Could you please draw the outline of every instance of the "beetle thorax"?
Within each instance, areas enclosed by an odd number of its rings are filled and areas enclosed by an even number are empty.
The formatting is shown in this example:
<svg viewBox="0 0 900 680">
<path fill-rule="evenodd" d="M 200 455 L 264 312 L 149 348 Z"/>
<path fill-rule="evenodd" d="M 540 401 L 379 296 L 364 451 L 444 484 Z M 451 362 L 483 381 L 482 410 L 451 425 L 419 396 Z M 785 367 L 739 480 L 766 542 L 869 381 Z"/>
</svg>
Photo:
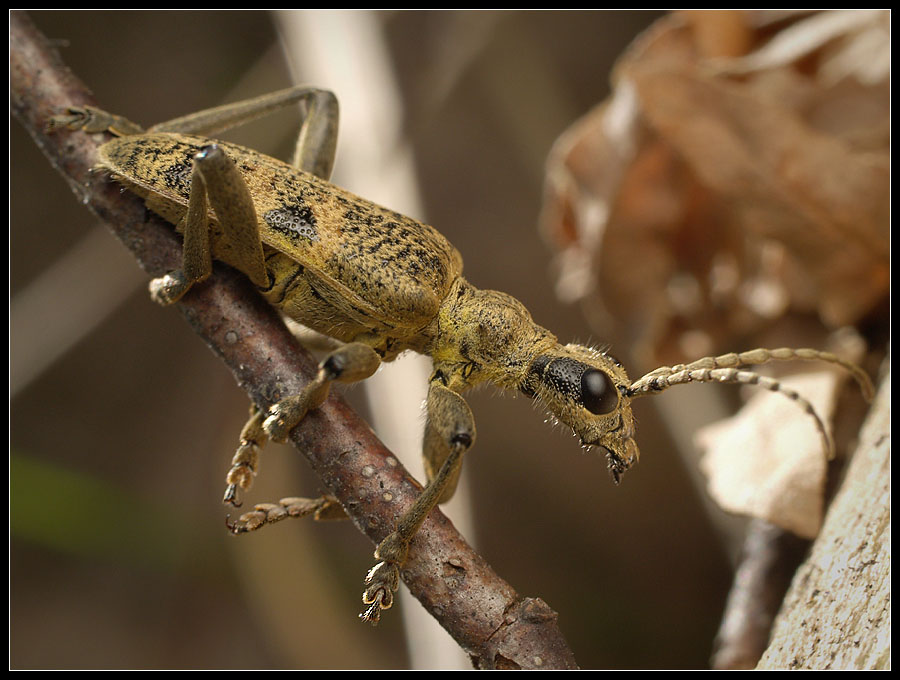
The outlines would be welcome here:
<svg viewBox="0 0 900 680">
<path fill-rule="evenodd" d="M 486 381 L 505 388 L 518 389 L 534 358 L 547 348 L 556 344 L 556 338 L 547 330 L 534 323 L 529 312 L 522 303 L 507 294 L 496 291 L 477 289 L 460 277 L 455 283 L 443 303 L 437 318 L 429 329 L 431 337 L 428 352 L 433 357 L 436 368 L 454 376 L 454 381 L 462 388 Z"/>
</svg>

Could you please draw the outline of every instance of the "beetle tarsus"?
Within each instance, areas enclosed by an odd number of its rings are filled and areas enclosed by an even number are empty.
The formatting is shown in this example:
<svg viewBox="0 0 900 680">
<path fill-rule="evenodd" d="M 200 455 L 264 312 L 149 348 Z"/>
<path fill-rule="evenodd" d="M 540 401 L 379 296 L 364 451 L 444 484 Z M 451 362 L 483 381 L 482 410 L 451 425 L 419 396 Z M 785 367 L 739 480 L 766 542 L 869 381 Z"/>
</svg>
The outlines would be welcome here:
<svg viewBox="0 0 900 680">
<path fill-rule="evenodd" d="M 238 488 L 236 484 L 229 484 L 226 489 L 223 499 L 223 504 L 228 504 L 236 508 L 242 507 L 242 502 L 238 496 Z"/>
<path fill-rule="evenodd" d="M 178 270 L 152 280 L 149 285 L 150 294 L 153 301 L 161 305 L 166 306 L 173 304 L 179 300 L 186 292 L 190 286 L 182 272 Z"/>
</svg>

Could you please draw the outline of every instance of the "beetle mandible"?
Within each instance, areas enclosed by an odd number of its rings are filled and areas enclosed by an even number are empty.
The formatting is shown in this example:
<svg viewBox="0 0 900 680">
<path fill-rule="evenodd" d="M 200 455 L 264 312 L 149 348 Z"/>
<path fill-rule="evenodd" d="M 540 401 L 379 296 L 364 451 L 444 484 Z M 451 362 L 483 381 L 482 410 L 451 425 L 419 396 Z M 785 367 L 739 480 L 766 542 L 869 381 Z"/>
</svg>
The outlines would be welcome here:
<svg viewBox="0 0 900 680">
<path fill-rule="evenodd" d="M 752 383 L 784 394 L 800 404 L 815 420 L 827 452 L 832 446 L 821 420 L 805 399 L 774 380 L 739 368 L 779 360 L 819 360 L 839 364 L 851 372 L 870 396 L 871 384 L 860 368 L 829 353 L 808 349 L 757 350 L 706 358 L 687 365 L 660 368 L 632 383 L 622 365 L 608 353 L 578 344 L 561 344 L 551 332 L 535 323 L 523 304 L 505 293 L 475 288 L 462 277 L 462 256 L 436 229 L 361 198 L 329 183 L 337 139 L 338 104 L 332 92 L 297 86 L 251 100 L 210 109 L 143 129 L 129 120 L 90 107 L 72 108 L 52 121 L 51 126 L 111 133 L 117 137 L 100 147 L 98 166 L 145 200 L 147 206 L 184 234 L 182 267 L 150 282 L 151 297 L 160 304 L 172 304 L 211 273 L 213 257 L 242 271 L 268 301 L 305 327 L 343 343 L 322 359 L 316 376 L 300 394 L 281 399 L 265 413 L 254 410 L 244 429 L 226 481 L 225 501 L 238 506 L 238 491 L 247 491 L 257 470 L 259 450 L 268 440 L 283 441 L 309 410 L 322 404 L 333 381 L 351 383 L 370 377 L 381 364 L 410 349 L 433 358 L 427 401 L 423 455 L 429 484 L 374 552 L 378 562 L 366 578 L 362 619 L 377 624 L 382 610 L 390 608 L 410 542 L 431 509 L 453 496 L 463 455 L 475 441 L 474 417 L 460 393 L 483 382 L 521 392 L 539 401 L 587 447 L 598 447 L 605 455 L 615 483 L 639 459 L 630 400 L 680 383 L 710 381 Z M 305 114 L 291 165 L 241 146 L 209 139 L 211 135 L 299 101 Z M 340 516 L 344 511 L 330 497 L 315 500 L 291 499 L 303 507 L 292 515 Z M 267 506 L 259 506 L 231 528 L 237 534 L 285 516 L 268 519 Z"/>
</svg>

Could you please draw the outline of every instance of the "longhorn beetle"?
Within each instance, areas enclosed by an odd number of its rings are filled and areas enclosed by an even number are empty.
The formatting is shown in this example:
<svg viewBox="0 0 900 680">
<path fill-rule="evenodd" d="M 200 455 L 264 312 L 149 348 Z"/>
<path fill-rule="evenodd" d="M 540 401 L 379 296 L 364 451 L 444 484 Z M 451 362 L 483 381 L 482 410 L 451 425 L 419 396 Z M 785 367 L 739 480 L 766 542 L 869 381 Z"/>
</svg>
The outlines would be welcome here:
<svg viewBox="0 0 900 680">
<path fill-rule="evenodd" d="M 475 440 L 474 417 L 460 393 L 483 382 L 520 392 L 542 403 L 558 421 L 571 428 L 585 447 L 602 450 L 615 483 L 638 459 L 631 400 L 687 382 L 722 382 L 756 384 L 791 398 L 813 417 L 829 456 L 833 445 L 823 423 L 806 399 L 774 380 L 740 368 L 780 360 L 819 360 L 841 365 L 857 379 L 868 399 L 873 394 L 869 378 L 860 368 L 830 353 L 809 349 L 758 349 L 657 369 L 632 383 L 619 361 L 605 352 L 576 344 L 561 344 L 551 332 L 536 324 L 523 304 L 505 293 L 477 289 L 463 278 L 460 253 L 434 228 L 362 199 L 329 182 L 336 147 L 338 104 L 332 92 L 298 86 L 161 123 L 145 130 L 130 121 L 90 107 L 71 108 L 51 121 L 51 127 L 111 133 L 117 137 L 100 147 L 98 167 L 144 199 L 147 206 L 184 234 L 182 267 L 150 282 L 151 298 L 163 305 L 172 304 L 211 273 L 213 257 L 234 267 L 247 276 L 267 300 L 300 324 L 342 343 L 320 362 L 316 377 L 298 394 L 280 400 L 264 413 L 254 408 L 226 477 L 225 502 L 238 505 L 238 491 L 247 491 L 257 470 L 260 448 L 270 439 L 283 442 L 308 411 L 322 404 L 333 381 L 351 383 L 370 377 L 381 364 L 410 349 L 430 356 L 434 362 L 427 397 L 423 455 L 429 484 L 374 552 L 378 562 L 365 577 L 363 620 L 376 624 L 383 610 L 391 607 L 410 542 L 431 509 L 453 496 L 463 456 Z M 304 114 L 293 160 L 288 164 L 244 147 L 210 139 L 211 135 L 299 101 Z M 230 527 L 240 534 L 291 515 L 340 516 L 344 513 L 333 497 L 284 500 L 279 504 L 260 505 Z"/>
</svg>

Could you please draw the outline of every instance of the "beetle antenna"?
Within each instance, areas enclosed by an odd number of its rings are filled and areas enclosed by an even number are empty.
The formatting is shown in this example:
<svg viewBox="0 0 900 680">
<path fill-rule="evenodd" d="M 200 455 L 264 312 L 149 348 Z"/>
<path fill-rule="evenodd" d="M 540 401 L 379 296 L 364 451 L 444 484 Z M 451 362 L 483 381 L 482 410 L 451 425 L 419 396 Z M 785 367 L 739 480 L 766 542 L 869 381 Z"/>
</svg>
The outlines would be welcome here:
<svg viewBox="0 0 900 680">
<path fill-rule="evenodd" d="M 874 389 L 868 375 L 858 366 L 831 353 L 805 348 L 798 349 L 790 348 L 767 349 L 759 348 L 747 352 L 726 354 L 715 357 L 706 357 L 690 363 L 658 368 L 635 381 L 625 392 L 626 397 L 634 398 L 662 391 L 674 385 L 692 382 L 714 382 L 758 385 L 773 392 L 779 392 L 796 402 L 814 419 L 823 441 L 828 460 L 834 457 L 834 447 L 822 421 L 808 400 L 776 380 L 750 371 L 740 370 L 738 366 L 759 365 L 774 361 L 789 361 L 793 360 L 820 361 L 841 366 L 854 377 L 867 401 L 871 401 L 874 395 Z"/>
<path fill-rule="evenodd" d="M 871 401 L 874 397 L 874 389 L 870 378 L 859 366 L 832 353 L 806 348 L 786 348 L 768 349 L 758 348 L 746 352 L 725 354 L 714 357 L 706 357 L 687 364 L 679 364 L 671 367 L 663 366 L 652 371 L 634 382 L 629 390 L 635 397 L 664 388 L 646 388 L 645 383 L 652 382 L 653 378 L 685 371 L 692 371 L 700 369 L 721 369 L 760 365 L 775 361 L 822 361 L 840 366 L 852 375 L 857 382 L 866 400 Z"/>
<path fill-rule="evenodd" d="M 634 398 L 663 391 L 675 385 L 693 382 L 712 382 L 757 385 L 771 391 L 780 393 L 797 403 L 804 411 L 814 419 L 821 437 L 826 456 L 830 460 L 834 458 L 834 446 L 822 420 L 810 402 L 796 391 L 769 377 L 754 372 L 727 367 L 723 368 L 691 368 L 680 366 L 662 367 L 644 376 L 633 383 L 628 390 L 627 395 Z"/>
</svg>

